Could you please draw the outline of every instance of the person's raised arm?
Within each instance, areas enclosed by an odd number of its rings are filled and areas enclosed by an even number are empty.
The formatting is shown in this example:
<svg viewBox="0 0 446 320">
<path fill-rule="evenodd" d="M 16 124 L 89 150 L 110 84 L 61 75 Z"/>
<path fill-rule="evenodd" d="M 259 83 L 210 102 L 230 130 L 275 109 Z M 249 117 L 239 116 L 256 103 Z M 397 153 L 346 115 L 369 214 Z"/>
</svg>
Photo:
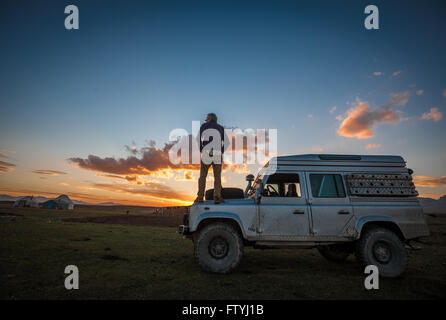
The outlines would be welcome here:
<svg viewBox="0 0 446 320">
<path fill-rule="evenodd" d="M 222 138 L 223 144 L 222 153 L 224 153 L 228 149 L 231 144 L 229 139 L 231 138 L 226 134 L 226 131 L 223 127 L 223 133 Z"/>
</svg>

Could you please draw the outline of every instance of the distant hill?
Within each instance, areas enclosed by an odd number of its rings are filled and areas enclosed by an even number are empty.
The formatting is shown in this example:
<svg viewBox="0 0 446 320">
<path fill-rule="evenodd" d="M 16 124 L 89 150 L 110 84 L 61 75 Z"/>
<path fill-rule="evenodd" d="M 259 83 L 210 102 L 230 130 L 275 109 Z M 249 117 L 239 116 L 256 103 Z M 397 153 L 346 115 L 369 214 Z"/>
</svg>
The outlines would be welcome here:
<svg viewBox="0 0 446 320">
<path fill-rule="evenodd" d="M 443 213 L 446 214 L 446 194 L 437 200 L 436 199 L 421 197 L 418 198 L 422 206 L 425 213 L 430 213 L 439 214 Z M 79 205 L 86 205 L 109 206 L 117 206 L 123 204 L 112 202 L 94 203 L 90 203 L 78 200 L 72 200 L 74 204 Z M 0 201 L 15 201 L 23 196 L 14 197 L 9 195 L 4 194 L 0 194 Z M 55 198 L 49 198 L 41 196 L 37 196 L 36 198 L 39 203 Z"/>
<path fill-rule="evenodd" d="M 120 205 L 122 204 L 111 202 L 105 202 L 97 204 L 94 205 L 107 206 L 111 206 Z"/>
<path fill-rule="evenodd" d="M 84 201 L 76 200 L 71 199 L 75 205 L 92 205 L 107 206 L 111 206 L 120 205 L 122 204 L 111 202 L 106 202 L 97 204 L 85 202 Z M 0 194 L 0 201 L 9 201 L 13 202 L 25 196 L 25 195 L 16 197 L 4 194 Z M 48 200 L 54 199 L 56 198 L 49 198 L 41 196 L 35 196 L 37 197 L 33 197 L 38 201 L 36 202 L 40 203 L 44 202 Z"/>
<path fill-rule="evenodd" d="M 446 195 L 445 195 L 436 200 L 431 198 L 427 198 L 419 197 L 420 204 L 423 206 L 423 209 L 425 213 L 432 213 L 439 214 L 443 213 L 446 214 Z"/>
<path fill-rule="evenodd" d="M 14 201 L 18 198 L 17 197 L 13 197 L 9 195 L 1 194 L 0 195 L 0 201 Z"/>
</svg>

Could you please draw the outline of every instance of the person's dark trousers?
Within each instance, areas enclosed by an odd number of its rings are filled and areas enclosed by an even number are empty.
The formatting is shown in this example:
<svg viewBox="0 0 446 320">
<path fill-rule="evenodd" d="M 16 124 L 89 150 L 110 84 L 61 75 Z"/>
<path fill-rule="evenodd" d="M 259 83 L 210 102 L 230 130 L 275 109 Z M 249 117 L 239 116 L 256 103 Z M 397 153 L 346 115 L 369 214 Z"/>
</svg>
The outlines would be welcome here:
<svg viewBox="0 0 446 320">
<path fill-rule="evenodd" d="M 221 192 L 222 187 L 221 183 L 221 179 L 222 163 L 218 164 L 214 163 L 206 164 L 201 161 L 200 172 L 200 176 L 198 182 L 198 194 L 197 192 L 198 199 L 202 199 L 204 196 L 206 184 L 206 180 L 209 169 L 212 165 L 214 177 L 214 200 L 222 199 Z"/>
</svg>

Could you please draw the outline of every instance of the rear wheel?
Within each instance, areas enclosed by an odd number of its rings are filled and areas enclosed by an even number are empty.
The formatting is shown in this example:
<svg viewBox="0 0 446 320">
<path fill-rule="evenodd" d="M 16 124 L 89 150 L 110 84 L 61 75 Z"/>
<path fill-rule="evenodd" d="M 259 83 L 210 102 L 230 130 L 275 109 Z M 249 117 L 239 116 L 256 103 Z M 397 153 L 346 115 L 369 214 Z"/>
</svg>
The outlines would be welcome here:
<svg viewBox="0 0 446 320">
<path fill-rule="evenodd" d="M 395 233 L 387 229 L 378 227 L 366 230 L 357 244 L 356 256 L 363 267 L 370 265 L 374 265 L 378 267 L 379 275 L 385 277 L 398 277 L 406 270 L 408 261 L 406 250 L 402 241 Z"/>
<path fill-rule="evenodd" d="M 342 262 L 346 260 L 349 255 L 353 252 L 351 245 L 352 244 L 335 244 L 333 245 L 320 246 L 319 245 L 318 250 L 324 258 L 325 258 L 330 261 L 338 262 Z"/>
<path fill-rule="evenodd" d="M 199 232 L 194 243 L 195 251 L 195 256 L 202 269 L 208 272 L 219 273 L 229 273 L 238 266 L 243 255 L 243 241 L 238 231 L 228 224 L 218 222 L 220 223 L 213 223 L 206 226 Z"/>
</svg>

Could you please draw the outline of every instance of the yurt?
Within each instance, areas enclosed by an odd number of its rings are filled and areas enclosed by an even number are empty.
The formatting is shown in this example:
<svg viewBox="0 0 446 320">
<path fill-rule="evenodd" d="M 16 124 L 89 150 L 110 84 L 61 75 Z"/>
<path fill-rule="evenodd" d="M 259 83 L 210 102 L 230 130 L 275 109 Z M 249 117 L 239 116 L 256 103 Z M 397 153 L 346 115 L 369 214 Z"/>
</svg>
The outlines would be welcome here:
<svg viewBox="0 0 446 320">
<path fill-rule="evenodd" d="M 71 200 L 67 195 L 60 195 L 59 197 L 46 201 L 42 204 L 42 208 L 47 209 L 55 209 L 70 210 L 74 209 L 74 204 Z"/>
<path fill-rule="evenodd" d="M 15 201 L 13 206 L 16 207 L 27 207 L 38 208 L 39 206 L 39 204 L 37 200 L 32 196 L 27 196 L 19 198 Z"/>
</svg>

